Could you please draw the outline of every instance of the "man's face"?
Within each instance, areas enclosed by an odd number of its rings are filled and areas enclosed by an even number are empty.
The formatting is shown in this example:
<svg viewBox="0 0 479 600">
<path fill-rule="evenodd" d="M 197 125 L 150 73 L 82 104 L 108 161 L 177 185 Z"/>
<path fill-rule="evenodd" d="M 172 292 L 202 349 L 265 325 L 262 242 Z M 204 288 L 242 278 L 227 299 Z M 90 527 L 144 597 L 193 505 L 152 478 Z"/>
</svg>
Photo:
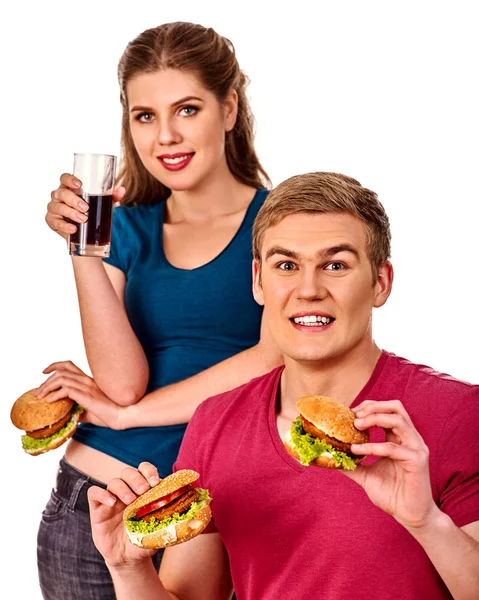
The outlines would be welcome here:
<svg viewBox="0 0 479 600">
<path fill-rule="evenodd" d="M 274 339 L 284 355 L 298 362 L 326 361 L 355 352 L 360 353 L 372 344 L 371 321 L 373 308 L 384 304 L 391 290 L 392 268 L 389 262 L 379 268 L 377 282 L 373 285 L 372 267 L 366 252 L 366 232 L 363 222 L 350 214 L 313 214 L 299 213 L 285 217 L 279 224 L 266 230 L 261 250 L 261 273 L 258 264 L 254 263 L 254 292 L 256 300 L 265 307 L 264 314 Z"/>
</svg>

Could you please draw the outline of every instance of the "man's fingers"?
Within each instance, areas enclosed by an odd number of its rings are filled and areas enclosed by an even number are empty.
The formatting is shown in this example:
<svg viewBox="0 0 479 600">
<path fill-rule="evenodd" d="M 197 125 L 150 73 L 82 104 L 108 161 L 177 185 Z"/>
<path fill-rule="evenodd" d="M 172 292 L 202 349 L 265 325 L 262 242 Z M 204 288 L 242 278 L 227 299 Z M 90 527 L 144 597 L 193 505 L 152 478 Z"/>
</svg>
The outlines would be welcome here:
<svg viewBox="0 0 479 600">
<path fill-rule="evenodd" d="M 109 491 L 102 488 L 98 486 L 91 486 L 88 490 L 87 494 L 89 503 L 93 508 L 99 504 L 109 506 L 111 507 L 115 505 L 117 501 L 117 497 Z"/>
<path fill-rule="evenodd" d="M 161 480 L 158 474 L 157 468 L 152 464 L 148 462 L 142 462 L 138 467 L 138 471 L 148 480 L 149 484 L 153 487 L 160 483 Z"/>
<path fill-rule="evenodd" d="M 138 493 L 134 493 L 131 488 L 124 480 L 119 478 L 115 478 L 108 483 L 107 490 L 113 494 L 117 497 L 126 505 L 131 504 L 137 497 Z M 146 485 L 149 489 L 149 487 L 145 480 Z"/>
<path fill-rule="evenodd" d="M 427 464 L 428 456 L 427 447 L 420 451 L 417 450 L 404 445 L 400 445 L 390 442 L 383 442 L 381 443 L 376 443 L 354 444 L 351 445 L 351 450 L 354 454 L 361 455 L 369 455 L 381 457 L 386 457 L 396 461 L 407 462 L 414 464 L 421 464 L 425 461 Z"/>
</svg>

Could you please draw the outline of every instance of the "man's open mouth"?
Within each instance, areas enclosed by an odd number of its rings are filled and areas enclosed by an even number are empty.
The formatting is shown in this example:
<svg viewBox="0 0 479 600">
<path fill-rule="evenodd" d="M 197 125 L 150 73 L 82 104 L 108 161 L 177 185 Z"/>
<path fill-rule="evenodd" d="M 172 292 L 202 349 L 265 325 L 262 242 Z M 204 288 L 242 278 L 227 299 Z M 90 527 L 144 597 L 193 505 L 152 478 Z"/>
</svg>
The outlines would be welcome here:
<svg viewBox="0 0 479 600">
<path fill-rule="evenodd" d="M 301 325 L 312 327 L 323 327 L 335 321 L 334 317 L 328 317 L 320 315 L 306 315 L 308 316 L 303 316 L 291 318 L 290 320 L 295 323 Z"/>
</svg>

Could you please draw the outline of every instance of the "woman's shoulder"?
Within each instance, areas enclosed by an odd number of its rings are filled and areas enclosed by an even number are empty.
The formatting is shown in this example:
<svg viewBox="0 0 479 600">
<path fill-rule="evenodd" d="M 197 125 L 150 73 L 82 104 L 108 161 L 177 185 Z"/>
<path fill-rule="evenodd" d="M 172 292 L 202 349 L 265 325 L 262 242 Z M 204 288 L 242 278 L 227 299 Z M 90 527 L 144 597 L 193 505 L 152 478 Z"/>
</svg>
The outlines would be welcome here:
<svg viewBox="0 0 479 600">
<path fill-rule="evenodd" d="M 133 205 L 118 205 L 114 207 L 113 213 L 118 220 L 125 221 L 137 221 L 148 220 L 157 215 L 162 214 L 164 207 L 164 201 L 160 201 L 151 204 Z"/>
</svg>

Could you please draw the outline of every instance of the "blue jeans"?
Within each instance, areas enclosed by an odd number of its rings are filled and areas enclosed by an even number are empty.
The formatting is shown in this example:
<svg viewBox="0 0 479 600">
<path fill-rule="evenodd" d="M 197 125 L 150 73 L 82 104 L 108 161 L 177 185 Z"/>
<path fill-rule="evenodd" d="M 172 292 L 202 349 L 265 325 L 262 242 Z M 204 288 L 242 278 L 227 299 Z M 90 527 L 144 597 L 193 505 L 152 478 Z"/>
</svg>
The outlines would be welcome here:
<svg viewBox="0 0 479 600">
<path fill-rule="evenodd" d="M 37 555 L 40 584 L 44 600 L 115 600 L 115 593 L 110 574 L 101 555 L 94 545 L 91 532 L 87 495 L 87 489 L 93 485 L 105 486 L 80 472 L 62 458 L 57 475 L 56 487 L 52 491 L 50 499 L 43 513 L 37 539 Z M 162 550 L 153 556 L 153 561 L 158 571 L 161 560 Z"/>
</svg>

